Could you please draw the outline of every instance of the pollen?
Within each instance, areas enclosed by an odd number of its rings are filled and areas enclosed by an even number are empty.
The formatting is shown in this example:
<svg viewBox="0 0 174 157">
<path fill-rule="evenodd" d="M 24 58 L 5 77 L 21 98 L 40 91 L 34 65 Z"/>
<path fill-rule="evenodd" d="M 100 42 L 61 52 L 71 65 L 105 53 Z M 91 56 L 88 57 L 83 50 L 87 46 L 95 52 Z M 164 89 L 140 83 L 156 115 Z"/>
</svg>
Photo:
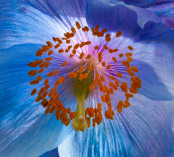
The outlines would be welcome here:
<svg viewBox="0 0 174 157">
<path fill-rule="evenodd" d="M 70 27 L 68 32 L 65 32 L 62 37 L 53 37 L 51 41 L 46 41 L 46 44 L 36 51 L 36 56 L 41 58 L 29 63 L 28 66 L 32 69 L 27 73 L 31 78 L 30 85 L 37 86 L 31 91 L 30 96 L 37 95 L 36 100 L 35 101 L 40 103 L 45 110 L 45 114 L 54 114 L 57 120 L 60 120 L 67 127 L 70 123 L 75 131 L 84 131 L 90 127 L 95 127 L 96 125 L 100 125 L 103 119 L 109 120 L 113 120 L 116 114 L 121 114 L 123 110 L 131 106 L 130 100 L 138 93 L 141 86 L 141 79 L 136 75 L 139 71 L 138 67 L 133 66 L 134 58 L 133 47 L 129 45 L 126 46 L 127 52 L 124 51 L 115 47 L 124 36 L 120 30 L 114 34 L 108 33 L 108 29 L 104 27 L 101 31 L 99 24 L 92 28 L 87 27 L 89 26 L 83 26 L 78 22 L 76 22 L 74 27 Z M 71 108 L 70 104 L 66 104 L 67 95 L 76 97 L 77 103 L 77 110 L 73 111 L 75 107 Z M 90 98 L 97 97 L 98 102 L 86 101 L 87 98 L 92 99 Z M 90 107 L 85 107 L 85 103 L 92 103 L 87 105 Z M 83 35 L 79 38 L 79 34 Z M 114 41 L 118 39 L 118 43 Z"/>
</svg>

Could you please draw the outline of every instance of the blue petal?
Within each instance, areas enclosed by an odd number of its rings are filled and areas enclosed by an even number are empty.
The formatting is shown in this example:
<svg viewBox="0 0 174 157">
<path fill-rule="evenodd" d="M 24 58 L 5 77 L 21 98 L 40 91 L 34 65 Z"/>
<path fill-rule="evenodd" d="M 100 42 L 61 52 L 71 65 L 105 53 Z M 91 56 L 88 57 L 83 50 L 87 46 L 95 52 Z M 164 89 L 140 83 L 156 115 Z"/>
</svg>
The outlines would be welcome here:
<svg viewBox="0 0 174 157">
<path fill-rule="evenodd" d="M 129 157 L 138 156 L 161 156 L 159 157 L 167 156 L 171 156 L 173 151 L 173 143 L 174 138 L 173 133 L 171 129 L 171 118 L 166 111 L 165 107 L 161 103 L 150 100 L 139 94 L 137 94 L 131 102 L 132 106 L 128 109 L 126 109 L 120 114 L 116 115 L 113 121 L 104 119 L 104 122 L 98 126 L 89 128 L 85 133 L 79 132 L 75 132 L 70 134 L 58 148 L 60 156 L 65 156 L 69 157 L 74 156 L 81 156 L 85 157 L 92 156 L 90 157 L 98 156 L 102 157 L 109 156 L 115 156 L 120 157 L 131 156 Z"/>
<path fill-rule="evenodd" d="M 86 15 L 87 21 L 90 26 L 94 27 L 99 24 L 102 28 L 108 28 L 110 32 L 111 31 L 116 31 L 120 30 L 124 31 L 124 35 L 130 35 L 134 34 L 144 28 L 145 24 L 149 22 L 149 21 L 157 23 L 161 20 L 151 11 L 136 7 L 130 5 L 126 5 L 122 2 L 121 2 L 114 4 L 111 3 L 107 0 L 102 1 L 100 0 L 89 0 L 87 7 L 87 11 Z"/>
<path fill-rule="evenodd" d="M 160 5 L 153 7 L 151 7 L 150 10 L 157 14 L 162 20 L 162 22 L 166 25 L 171 28 L 174 28 L 174 3 L 170 3 L 166 4 Z"/>
<path fill-rule="evenodd" d="M 19 1 L 9 1 L 5 2 L 0 6 L 3 11 L 0 15 L 0 43 L 1 41 L 0 49 L 9 47 L 18 44 L 30 43 L 39 44 L 44 44 L 46 41 L 51 40 L 52 37 L 63 36 L 63 32 L 69 31 L 72 26 L 72 18 L 83 17 L 85 16 L 86 0 L 80 1 L 75 1 L 71 0 L 64 2 L 60 0 L 56 1 L 50 0 L 45 0 L 41 2 L 39 1 L 34 1 L 23 0 Z"/>
<path fill-rule="evenodd" d="M 138 60 L 134 60 L 133 65 L 137 66 L 138 70 L 139 68 L 139 73 L 138 71 L 137 76 L 139 76 L 142 82 L 141 88 L 139 92 L 148 98 L 154 100 L 164 100 L 162 101 L 168 100 L 172 100 L 173 98 L 172 94 L 168 91 L 167 87 L 161 82 L 160 83 L 160 79 L 152 67 L 146 63 Z"/>
<path fill-rule="evenodd" d="M 146 8 L 147 8 L 160 5 L 163 4 L 165 4 L 173 2 L 173 0 L 145 0 L 147 1 L 139 0 L 121 0 L 119 1 L 123 1 L 127 4 L 141 7 Z"/>
<path fill-rule="evenodd" d="M 0 84 L 1 84 L 0 89 L 0 103 L 0 135 L 0 156 L 10 157 L 14 156 L 21 157 L 29 157 L 38 156 L 42 154 L 47 151 L 51 150 L 59 145 L 69 133 L 71 131 L 71 127 L 64 127 L 62 123 L 56 120 L 56 118 L 54 114 L 45 115 L 44 113 L 45 109 L 38 103 L 35 102 L 36 96 L 31 97 L 30 93 L 33 88 L 29 83 L 32 79 L 26 74 L 30 69 L 27 64 L 31 61 L 35 60 L 36 58 L 34 54 L 42 45 L 26 44 L 24 45 L 17 45 L 10 48 L 6 49 L 0 51 L 1 58 L 0 63 L 0 71 L 1 75 Z"/>
</svg>

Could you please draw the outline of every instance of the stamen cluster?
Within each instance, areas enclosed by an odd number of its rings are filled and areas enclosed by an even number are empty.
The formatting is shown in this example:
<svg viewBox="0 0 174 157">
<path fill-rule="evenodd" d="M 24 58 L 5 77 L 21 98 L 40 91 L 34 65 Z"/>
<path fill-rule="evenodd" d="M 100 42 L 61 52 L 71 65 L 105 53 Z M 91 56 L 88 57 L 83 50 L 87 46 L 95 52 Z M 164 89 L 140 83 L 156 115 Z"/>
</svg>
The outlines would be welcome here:
<svg viewBox="0 0 174 157">
<path fill-rule="evenodd" d="M 102 121 L 103 116 L 102 113 L 102 105 L 107 104 L 108 108 L 105 112 L 105 118 L 113 120 L 115 113 L 113 110 L 113 105 L 115 105 L 119 114 L 123 109 L 128 107 L 131 105 L 129 101 L 130 98 L 134 97 L 134 94 L 138 93 L 137 89 L 141 89 L 141 79 L 134 74 L 138 72 L 138 68 L 135 66 L 131 66 L 131 62 L 133 61 L 132 52 L 128 52 L 124 54 L 119 52 L 117 48 L 108 47 L 108 44 L 100 45 L 95 45 L 90 41 L 84 41 L 75 44 L 71 44 L 75 37 L 78 30 L 85 33 L 91 32 L 94 37 L 101 38 L 105 38 L 105 43 L 109 43 L 112 39 L 111 34 L 107 33 L 107 29 L 105 28 L 100 31 L 98 25 L 90 30 L 87 26 L 83 27 L 76 21 L 76 28 L 72 27 L 70 32 L 65 32 L 63 38 L 53 37 L 53 42 L 47 40 L 46 45 L 43 45 L 41 49 L 36 52 L 36 56 L 42 57 L 43 54 L 48 56 L 46 58 L 42 58 L 35 61 L 29 63 L 28 65 L 33 68 L 39 67 L 39 70 L 32 70 L 27 73 L 32 77 L 37 76 L 37 77 L 29 83 L 33 85 L 39 84 L 42 79 L 41 73 L 43 73 L 45 69 L 49 69 L 50 63 L 54 59 L 51 55 L 58 53 L 63 55 L 65 53 L 69 54 L 70 59 L 77 57 L 81 62 L 81 66 L 73 68 L 75 69 L 69 73 L 69 77 L 73 82 L 77 79 L 82 82 L 88 78 L 90 72 L 94 71 L 94 76 L 93 81 L 89 87 L 89 91 L 91 92 L 96 89 L 99 89 L 101 93 L 101 99 L 102 103 L 98 103 L 96 108 L 90 107 L 86 108 L 85 113 L 85 117 L 89 127 L 90 127 L 91 117 L 94 128 L 96 123 L 99 125 Z M 44 85 L 38 92 L 36 88 L 32 89 L 31 95 L 38 94 L 36 101 L 37 102 L 41 101 L 41 104 L 45 109 L 46 107 L 45 114 L 56 112 L 55 113 L 57 120 L 61 120 L 63 124 L 68 125 L 72 119 L 76 117 L 77 112 L 72 112 L 70 107 L 66 109 L 63 104 L 61 100 L 59 100 L 61 93 L 57 93 L 57 88 L 58 90 L 60 84 L 66 84 L 65 76 L 60 76 L 59 72 L 63 67 L 67 67 L 69 61 L 62 61 L 60 69 L 52 70 L 46 74 L 47 78 L 43 81 Z M 111 59 L 114 65 L 121 60 L 121 64 L 125 67 L 126 71 L 130 78 L 131 84 L 125 81 L 120 81 L 124 76 L 121 72 L 117 72 L 112 75 L 106 76 L 101 72 L 105 70 L 108 71 L 112 68 L 112 64 L 108 64 L 103 56 L 104 52 L 100 51 L 103 49 L 108 52 L 107 53 L 111 54 Z M 117 105 L 116 104 L 112 104 L 111 97 L 114 93 L 117 93 L 119 88 L 123 92 L 125 96 L 125 100 L 120 100 Z M 91 46 L 92 44 L 95 53 L 84 52 L 80 52 L 81 48 L 87 46 Z M 56 81 L 53 87 L 50 87 L 49 80 L 54 77 Z M 122 36 L 122 32 L 118 31 L 113 38 L 118 38 Z M 133 52 L 133 47 L 128 44 L 128 50 Z M 97 53 L 97 58 L 93 55 Z M 65 44 L 68 46 L 61 46 Z M 115 54 L 117 54 L 117 58 Z"/>
</svg>

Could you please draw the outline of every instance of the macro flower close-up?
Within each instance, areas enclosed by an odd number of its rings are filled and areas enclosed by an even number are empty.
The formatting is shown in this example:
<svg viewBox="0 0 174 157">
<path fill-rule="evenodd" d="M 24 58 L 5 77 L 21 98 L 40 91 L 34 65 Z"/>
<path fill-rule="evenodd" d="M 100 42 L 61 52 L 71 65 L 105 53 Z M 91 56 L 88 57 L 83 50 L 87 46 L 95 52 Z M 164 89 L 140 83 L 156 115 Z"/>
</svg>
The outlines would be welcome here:
<svg viewBox="0 0 174 157">
<path fill-rule="evenodd" d="M 174 62 L 174 0 L 5 0 L 0 2 L 0 117 L 0 156 L 5 157 L 119 157 L 174 157 L 174 151 Z"/>
</svg>

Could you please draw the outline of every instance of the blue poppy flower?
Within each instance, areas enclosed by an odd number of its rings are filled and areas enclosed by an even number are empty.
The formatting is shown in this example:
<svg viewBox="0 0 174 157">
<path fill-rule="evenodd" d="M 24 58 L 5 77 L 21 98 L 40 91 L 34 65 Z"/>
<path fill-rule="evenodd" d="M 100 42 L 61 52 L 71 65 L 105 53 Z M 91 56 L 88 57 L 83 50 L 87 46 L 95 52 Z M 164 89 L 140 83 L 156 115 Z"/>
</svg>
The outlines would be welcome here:
<svg viewBox="0 0 174 157">
<path fill-rule="evenodd" d="M 45 0 L 41 1 L 27 0 L 8 0 L 1 3 L 0 26 L 0 52 L 1 56 L 0 65 L 1 76 L 0 83 L 1 100 L 0 121 L 0 156 L 6 156 L 31 157 L 38 156 L 58 146 L 59 156 L 173 156 L 173 142 L 172 119 L 174 88 L 173 82 L 174 78 L 173 69 L 174 65 L 173 56 L 174 44 L 174 34 L 172 20 L 172 8 L 174 2 L 162 0 L 149 0 L 145 2 L 136 1 L 92 0 L 73 0 L 63 1 Z"/>
</svg>

